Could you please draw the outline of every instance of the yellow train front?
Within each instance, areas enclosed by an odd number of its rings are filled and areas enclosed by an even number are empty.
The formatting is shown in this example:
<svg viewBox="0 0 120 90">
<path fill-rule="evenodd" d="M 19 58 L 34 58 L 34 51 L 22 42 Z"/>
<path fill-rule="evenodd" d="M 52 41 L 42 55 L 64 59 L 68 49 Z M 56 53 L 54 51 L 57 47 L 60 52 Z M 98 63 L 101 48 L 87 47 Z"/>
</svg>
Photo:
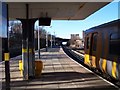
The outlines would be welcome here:
<svg viewBox="0 0 120 90">
<path fill-rule="evenodd" d="M 85 31 L 85 42 L 84 46 L 85 50 L 85 56 L 84 63 L 88 65 L 88 66 L 101 71 L 103 72 L 103 74 L 109 75 L 111 77 L 117 80 L 120 80 L 120 20 L 117 20 L 107 23 L 104 24 L 96 27 L 91 28 Z"/>
</svg>

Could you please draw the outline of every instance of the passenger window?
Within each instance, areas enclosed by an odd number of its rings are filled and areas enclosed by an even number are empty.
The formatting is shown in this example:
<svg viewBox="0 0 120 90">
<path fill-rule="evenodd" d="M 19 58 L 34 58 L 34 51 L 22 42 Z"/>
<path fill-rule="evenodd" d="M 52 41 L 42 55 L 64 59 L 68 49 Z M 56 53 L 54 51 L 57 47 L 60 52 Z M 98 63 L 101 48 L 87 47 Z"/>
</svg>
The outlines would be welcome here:
<svg viewBox="0 0 120 90">
<path fill-rule="evenodd" d="M 120 38 L 119 35 L 120 34 L 115 33 L 110 35 L 110 40 L 115 40 Z"/>
<path fill-rule="evenodd" d="M 94 34 L 93 35 L 93 44 L 92 42 L 93 46 L 93 51 L 96 51 L 97 45 L 97 33 L 96 33 Z"/>
<path fill-rule="evenodd" d="M 91 38 L 87 37 L 87 43 L 86 46 L 88 50 L 90 46 L 90 39 Z"/>
<path fill-rule="evenodd" d="M 115 34 L 111 34 L 110 37 L 110 41 L 109 44 L 110 42 L 109 49 L 109 53 L 113 55 L 120 55 L 120 37 L 118 33 L 113 33 Z"/>
</svg>

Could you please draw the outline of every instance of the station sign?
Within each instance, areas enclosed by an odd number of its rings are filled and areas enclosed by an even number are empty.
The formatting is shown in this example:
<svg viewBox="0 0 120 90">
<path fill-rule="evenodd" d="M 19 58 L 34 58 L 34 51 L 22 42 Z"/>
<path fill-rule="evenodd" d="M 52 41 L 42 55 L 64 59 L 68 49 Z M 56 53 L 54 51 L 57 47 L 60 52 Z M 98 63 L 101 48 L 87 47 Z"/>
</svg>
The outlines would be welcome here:
<svg viewBox="0 0 120 90">
<path fill-rule="evenodd" d="M 6 3 L 2 2 L 1 5 L 2 3 L 1 7 L 2 7 L 1 13 L 2 17 L 1 15 L 1 22 L 2 20 L 1 25 L 1 31 L 2 33 L 0 35 L 2 38 L 7 38 L 7 10 Z"/>
<path fill-rule="evenodd" d="M 39 26 L 50 26 L 51 22 L 51 18 L 47 17 L 42 17 L 40 18 L 39 19 Z"/>
</svg>

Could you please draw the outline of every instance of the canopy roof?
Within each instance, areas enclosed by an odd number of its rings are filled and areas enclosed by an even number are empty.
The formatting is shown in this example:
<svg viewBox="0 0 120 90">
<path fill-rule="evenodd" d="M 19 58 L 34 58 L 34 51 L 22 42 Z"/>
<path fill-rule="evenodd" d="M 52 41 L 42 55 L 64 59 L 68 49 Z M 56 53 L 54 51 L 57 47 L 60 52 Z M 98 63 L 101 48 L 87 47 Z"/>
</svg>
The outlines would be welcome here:
<svg viewBox="0 0 120 90">
<path fill-rule="evenodd" d="M 31 2 L 30 1 L 30 0 L 25 1 L 27 2 L 20 2 L 18 2 L 22 0 L 17 0 L 15 3 L 15 0 L 14 1 L 13 3 L 12 0 L 7 0 L 9 1 L 5 1 L 8 3 L 9 13 L 9 18 L 11 19 L 22 18 L 26 18 L 26 4 L 28 4 L 29 8 L 28 6 L 29 14 L 29 18 L 33 18 L 46 17 L 51 17 L 53 21 L 54 20 L 80 20 L 84 19 L 90 15 L 95 12 L 109 3 L 111 2 L 45 2 L 46 1 L 44 0 L 44 2 L 41 1 L 42 2 Z M 28 3 L 27 1 L 29 1 Z"/>
</svg>

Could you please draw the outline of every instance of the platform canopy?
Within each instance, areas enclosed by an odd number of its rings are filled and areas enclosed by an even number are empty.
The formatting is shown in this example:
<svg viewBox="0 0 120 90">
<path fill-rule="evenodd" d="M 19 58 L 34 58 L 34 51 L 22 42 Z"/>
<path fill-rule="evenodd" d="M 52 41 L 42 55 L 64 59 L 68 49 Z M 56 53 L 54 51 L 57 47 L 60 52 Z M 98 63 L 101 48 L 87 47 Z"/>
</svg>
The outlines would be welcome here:
<svg viewBox="0 0 120 90">
<path fill-rule="evenodd" d="M 69 2 L 64 0 L 60 0 L 59 2 L 50 2 L 50 0 L 41 0 L 39 1 L 41 2 L 37 2 L 40 0 L 37 1 L 38 0 L 23 0 L 25 1 L 21 0 L 6 0 L 7 4 L 8 4 L 9 12 L 9 18 L 11 19 L 22 18 L 26 18 L 26 4 L 28 4 L 29 8 L 28 7 L 29 13 L 29 18 L 35 18 L 44 17 L 48 16 L 46 17 L 51 17 L 53 21 L 54 20 L 82 20 L 84 19 L 101 8 L 110 3 L 111 2 L 94 2 L 98 0 L 93 0 L 90 2 L 77 2 L 80 0 L 74 0 Z M 60 2 L 60 1 L 64 1 L 65 2 Z M 32 2 L 33 1 L 35 2 Z"/>
</svg>

